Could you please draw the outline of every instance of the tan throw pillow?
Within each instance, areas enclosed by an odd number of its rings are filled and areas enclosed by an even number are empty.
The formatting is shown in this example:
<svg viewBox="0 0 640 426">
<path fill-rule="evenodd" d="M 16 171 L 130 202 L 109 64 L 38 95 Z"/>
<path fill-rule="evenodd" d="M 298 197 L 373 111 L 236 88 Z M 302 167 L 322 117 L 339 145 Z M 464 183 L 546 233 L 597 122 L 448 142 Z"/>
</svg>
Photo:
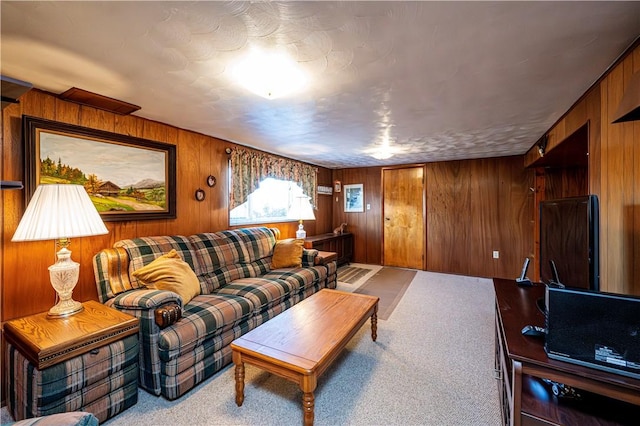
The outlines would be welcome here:
<svg viewBox="0 0 640 426">
<path fill-rule="evenodd" d="M 168 290 L 177 293 L 181 298 L 184 306 L 196 296 L 200 294 L 200 285 L 194 272 L 187 263 L 183 261 L 175 249 L 140 268 L 134 271 L 132 275 L 139 280 L 145 287 L 163 290 Z"/>
<path fill-rule="evenodd" d="M 275 269 L 293 267 L 302 267 L 302 257 L 304 240 L 291 238 L 291 239 L 280 240 L 276 242 L 273 253 L 271 264 L 271 269 Z"/>
</svg>

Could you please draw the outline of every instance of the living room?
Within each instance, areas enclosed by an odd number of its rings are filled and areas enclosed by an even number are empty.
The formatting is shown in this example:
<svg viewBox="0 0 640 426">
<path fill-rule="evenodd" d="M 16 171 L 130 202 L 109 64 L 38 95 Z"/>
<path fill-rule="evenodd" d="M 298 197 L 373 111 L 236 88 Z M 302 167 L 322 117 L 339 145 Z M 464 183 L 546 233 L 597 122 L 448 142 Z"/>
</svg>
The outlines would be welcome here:
<svg viewBox="0 0 640 426">
<path fill-rule="evenodd" d="M 551 118 L 551 126 L 532 136 L 527 149 L 517 155 L 418 163 L 424 172 L 425 224 L 423 263 L 425 271 L 473 277 L 514 279 L 525 257 L 537 258 L 536 236 L 537 202 L 557 196 L 596 194 L 600 197 L 601 221 L 601 290 L 610 292 L 640 295 L 640 218 L 639 214 L 640 150 L 640 125 L 637 121 L 613 124 L 614 114 L 634 74 L 640 70 L 640 49 L 637 39 L 611 67 L 601 69 L 586 92 L 577 94 L 572 107 Z M 96 253 L 122 239 L 155 235 L 191 235 L 199 232 L 229 229 L 229 163 L 228 149 L 244 148 L 243 145 L 137 115 L 122 115 L 60 99 L 56 93 L 34 88 L 22 95 L 17 103 L 3 108 L 2 180 L 27 181 L 22 130 L 23 115 L 175 145 L 178 149 L 176 172 L 176 219 L 106 222 L 109 234 L 75 239 L 72 247 L 74 260 L 81 264 L 79 282 L 72 295 L 78 301 L 97 300 L 97 296 L 92 260 Z M 315 219 L 303 222 L 308 236 L 329 233 L 342 223 L 347 223 L 347 231 L 354 235 L 353 262 L 374 265 L 385 265 L 383 233 L 383 171 L 400 167 L 391 162 L 379 166 L 333 168 L 318 166 L 317 185 L 334 188 L 335 181 L 342 185 L 363 184 L 364 198 L 370 207 L 359 213 L 344 212 L 342 193 L 318 194 Z M 26 207 L 23 191 L 2 191 L 3 226 L 1 307 L 2 322 L 48 310 L 55 301 L 47 270 L 53 259 L 52 242 L 10 242 Z M 588 166 L 579 170 L 574 167 L 552 171 L 540 166 L 539 141 L 545 134 L 547 155 L 582 127 L 588 122 Z M 298 222 L 261 224 L 279 228 L 283 238 L 294 237 Z M 205 187 L 205 197 L 202 202 L 195 199 L 194 190 Z M 215 176 L 218 183 L 212 187 L 206 187 L 206 176 Z M 531 279 L 539 280 L 537 264 L 530 272 Z M 497 260 L 491 254 L 499 252 Z"/>
</svg>

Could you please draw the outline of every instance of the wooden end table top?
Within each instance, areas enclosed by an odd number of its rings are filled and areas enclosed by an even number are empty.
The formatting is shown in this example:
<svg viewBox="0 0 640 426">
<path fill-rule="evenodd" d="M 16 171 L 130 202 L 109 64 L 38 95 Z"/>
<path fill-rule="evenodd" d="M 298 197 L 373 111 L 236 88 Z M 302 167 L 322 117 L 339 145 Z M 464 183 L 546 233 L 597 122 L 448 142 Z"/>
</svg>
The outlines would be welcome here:
<svg viewBox="0 0 640 426">
<path fill-rule="evenodd" d="M 8 321 L 3 326 L 7 341 L 20 350 L 30 363 L 39 369 L 43 369 L 118 340 L 138 332 L 138 319 L 129 315 L 95 301 L 88 301 L 83 303 L 84 309 L 79 313 L 66 317 L 51 317 L 45 312 Z"/>
<path fill-rule="evenodd" d="M 236 403 L 240 407 L 244 400 L 244 363 L 248 363 L 299 384 L 303 394 L 304 425 L 313 424 L 313 392 L 317 384 L 317 379 L 338 356 L 350 340 L 370 317 L 374 342 L 377 337 L 377 319 L 378 297 L 326 289 L 322 290 L 294 306 L 232 342 L 233 359 L 236 366 Z"/>
</svg>

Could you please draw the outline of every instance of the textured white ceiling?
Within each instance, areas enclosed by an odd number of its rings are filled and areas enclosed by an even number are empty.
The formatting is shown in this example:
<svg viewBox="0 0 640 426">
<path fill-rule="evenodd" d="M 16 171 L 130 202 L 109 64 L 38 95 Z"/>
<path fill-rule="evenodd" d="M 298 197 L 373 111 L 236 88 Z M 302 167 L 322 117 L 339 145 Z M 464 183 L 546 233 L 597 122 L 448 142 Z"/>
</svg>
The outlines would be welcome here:
<svg viewBox="0 0 640 426">
<path fill-rule="evenodd" d="M 385 165 L 522 154 L 559 118 L 640 34 L 640 2 L 160 2 L 17 2 L 1 1 L 1 74 L 30 82 L 36 87 L 56 93 L 77 87 L 142 106 L 136 115 L 319 165 L 334 168 Z M 266 100 L 234 84 L 229 75 L 230 64 L 253 47 L 286 50 L 311 75 L 311 85 L 306 92 L 283 99 Z M 404 152 L 386 160 L 377 160 L 364 152 L 380 145 L 385 135 Z"/>
</svg>

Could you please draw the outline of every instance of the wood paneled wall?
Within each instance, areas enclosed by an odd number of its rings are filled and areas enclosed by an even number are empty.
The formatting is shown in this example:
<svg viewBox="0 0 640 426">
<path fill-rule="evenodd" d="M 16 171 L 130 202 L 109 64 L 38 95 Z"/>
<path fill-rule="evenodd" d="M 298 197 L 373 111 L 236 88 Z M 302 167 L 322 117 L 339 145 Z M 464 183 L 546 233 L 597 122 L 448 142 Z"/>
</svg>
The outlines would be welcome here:
<svg viewBox="0 0 640 426">
<path fill-rule="evenodd" d="M 522 156 L 487 159 L 430 163 L 426 165 L 426 229 L 427 237 L 426 260 L 427 270 L 432 271 L 488 277 L 512 278 L 518 275 L 524 258 L 533 254 L 532 228 L 533 224 L 533 192 L 528 189 L 533 183 L 533 172 L 524 169 Z M 382 200 L 381 195 L 382 167 L 335 170 L 334 179 L 346 184 L 364 183 L 365 205 L 370 203 L 371 209 L 361 213 L 344 213 L 342 193 L 334 194 L 334 223 L 347 222 L 349 231 L 355 234 L 354 262 L 380 264 L 382 255 Z M 492 259 L 493 250 L 500 251 L 500 259 Z"/>
<path fill-rule="evenodd" d="M 382 167 L 366 167 L 364 168 L 350 168 L 333 171 L 333 180 L 341 181 L 342 186 L 350 184 L 363 184 L 365 211 L 357 213 L 353 212 L 344 213 L 344 191 L 338 193 L 334 192 L 331 201 L 333 205 L 333 229 L 346 221 L 347 225 L 347 231 L 354 234 L 354 256 L 353 261 L 357 263 L 381 264 L 382 258 L 382 201 L 381 197 L 382 189 Z"/>
<path fill-rule="evenodd" d="M 548 169 L 544 170 L 545 184 L 545 199 L 549 199 L 548 200 L 586 195 L 589 193 L 588 184 L 588 172 L 587 168 L 574 167 L 565 169 Z"/>
<path fill-rule="evenodd" d="M 589 155 L 587 193 L 598 195 L 600 204 L 600 285 L 602 291 L 640 295 L 640 121 L 612 124 L 613 116 L 632 75 L 640 71 L 640 42 L 636 42 L 630 51 L 580 98 L 572 108 L 548 131 L 549 139 L 548 151 L 585 124 L 589 122 Z M 569 170 L 565 172 L 564 182 L 574 181 L 574 185 L 584 186 L 582 172 L 572 177 L 566 177 L 573 172 Z M 533 146 L 525 156 L 525 164 L 530 164 L 538 159 L 537 147 Z M 544 185 L 557 187 L 557 182 Z"/>
<path fill-rule="evenodd" d="M 60 100 L 54 95 L 34 89 L 20 98 L 20 103 L 5 108 L 2 112 L 2 180 L 24 180 L 24 151 L 21 132 L 21 118 L 23 114 L 177 145 L 177 220 L 107 222 L 108 235 L 74 239 L 71 244 L 72 258 L 81 264 L 79 282 L 74 292 L 74 299 L 81 301 L 97 299 L 92 263 L 92 256 L 103 248 L 110 247 L 120 239 L 142 236 L 176 234 L 187 235 L 200 232 L 228 229 L 228 157 L 223 150 L 235 145 L 226 141 L 134 116 L 123 116 Z M 10 242 L 24 210 L 23 191 L 1 191 L 2 209 L 2 259 L 0 293 L 1 321 L 47 310 L 54 304 L 55 293 L 50 284 L 47 267 L 55 261 L 54 242 Z M 309 235 L 332 231 L 332 207 L 328 201 L 320 199 L 316 221 L 304 221 Z M 297 222 L 271 224 L 281 229 L 283 238 L 295 236 Z M 319 168 L 319 184 L 330 185 L 332 177 L 329 169 Z M 202 203 L 195 200 L 194 193 L 197 188 L 205 188 L 206 198 Z M 218 185 L 210 189 L 204 180 L 210 174 L 217 177 Z"/>
<path fill-rule="evenodd" d="M 474 160 L 467 160 L 427 164 L 426 188 L 427 198 L 427 270 L 485 277 L 513 278 L 519 274 L 523 260 L 533 252 L 533 242 L 530 237 L 533 232 L 533 192 L 529 190 L 533 183 L 533 172 L 525 170 L 522 163 L 523 158 L 519 156 Z M 492 258 L 493 251 L 499 251 L 499 259 Z"/>
<path fill-rule="evenodd" d="M 633 74 L 640 72 L 640 44 L 625 59 L 609 72 L 600 84 L 599 91 L 601 99 L 601 123 L 598 172 L 601 178 L 597 181 L 590 175 L 590 183 L 592 191 L 600 194 L 601 223 L 600 232 L 601 256 L 601 281 L 602 289 L 607 291 L 640 295 L 640 121 L 611 124 L 623 94 Z"/>
</svg>

